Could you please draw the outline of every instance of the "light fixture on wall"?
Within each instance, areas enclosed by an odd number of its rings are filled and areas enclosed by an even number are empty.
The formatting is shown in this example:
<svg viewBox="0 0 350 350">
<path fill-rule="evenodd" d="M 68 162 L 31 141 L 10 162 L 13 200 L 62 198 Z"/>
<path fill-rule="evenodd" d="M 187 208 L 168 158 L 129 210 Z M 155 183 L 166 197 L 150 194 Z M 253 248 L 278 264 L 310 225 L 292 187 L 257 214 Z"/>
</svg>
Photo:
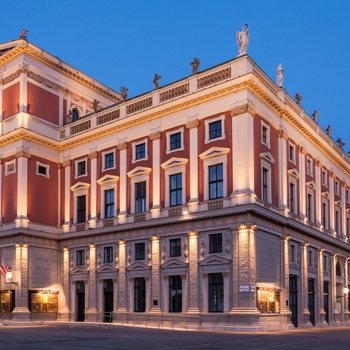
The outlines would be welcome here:
<svg viewBox="0 0 350 350">
<path fill-rule="evenodd" d="M 5 278 L 6 284 L 12 284 L 18 286 L 18 282 L 13 282 L 12 279 L 13 275 L 11 269 L 12 268 L 8 268 L 8 272 L 7 270 Z"/>
</svg>

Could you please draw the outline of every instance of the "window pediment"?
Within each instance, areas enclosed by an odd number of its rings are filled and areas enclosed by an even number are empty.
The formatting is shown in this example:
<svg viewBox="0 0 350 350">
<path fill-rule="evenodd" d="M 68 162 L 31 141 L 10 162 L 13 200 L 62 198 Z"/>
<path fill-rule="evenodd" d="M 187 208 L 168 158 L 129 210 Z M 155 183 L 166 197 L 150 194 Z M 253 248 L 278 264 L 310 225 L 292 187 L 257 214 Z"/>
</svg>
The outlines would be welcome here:
<svg viewBox="0 0 350 350">
<path fill-rule="evenodd" d="M 330 199 L 330 195 L 328 191 L 324 192 L 323 191 L 321 195 L 323 195 L 321 196 L 327 199 Z"/>
<path fill-rule="evenodd" d="M 271 153 L 269 152 L 262 152 L 264 153 L 260 153 L 260 158 L 261 158 L 268 162 L 272 164 L 274 164 L 275 160 Z"/>
<path fill-rule="evenodd" d="M 335 206 L 342 207 L 342 203 L 339 199 L 339 201 L 336 201 L 334 202 Z"/>
<path fill-rule="evenodd" d="M 223 265 L 230 264 L 230 260 L 216 255 L 214 255 L 202 260 L 200 263 L 201 266 L 206 266 Z"/>
<path fill-rule="evenodd" d="M 115 273 L 119 270 L 111 266 L 105 265 L 103 266 L 102 266 L 96 270 L 99 273 Z"/>
<path fill-rule="evenodd" d="M 165 269 L 178 268 L 187 267 L 188 264 L 182 261 L 176 259 L 172 259 L 166 262 L 161 265 L 161 268 Z"/>
<path fill-rule="evenodd" d="M 150 266 L 147 265 L 143 263 L 139 262 L 136 262 L 132 264 L 128 267 L 127 268 L 128 271 L 146 271 L 150 270 Z"/>
<path fill-rule="evenodd" d="M 86 269 L 84 269 L 81 267 L 77 267 L 73 268 L 70 272 L 70 274 L 75 274 L 73 275 L 80 274 L 87 274 L 87 273 Z"/>
<path fill-rule="evenodd" d="M 208 150 L 200 154 L 199 156 L 202 160 L 214 157 L 226 155 L 228 154 L 230 150 L 229 148 L 217 147 L 213 147 Z"/>
<path fill-rule="evenodd" d="M 306 186 L 315 190 L 317 187 L 314 181 L 310 181 L 306 183 Z"/>
<path fill-rule="evenodd" d="M 141 167 L 139 166 L 135 168 L 127 173 L 128 177 L 132 178 L 133 177 L 142 175 L 146 175 L 150 173 L 152 169 L 147 167 Z"/>
<path fill-rule="evenodd" d="M 106 175 L 102 177 L 98 180 L 97 181 L 98 184 L 101 185 L 109 183 L 117 182 L 119 180 L 119 176 L 111 175 Z"/>
<path fill-rule="evenodd" d="M 289 171 L 288 169 L 288 174 L 296 179 L 299 179 L 300 175 L 297 169 L 290 169 Z"/>
<path fill-rule="evenodd" d="M 177 166 L 184 166 L 188 163 L 188 159 L 184 158 L 180 158 L 172 157 L 172 158 L 165 162 L 161 164 L 161 166 L 164 170 L 165 169 Z"/>
<path fill-rule="evenodd" d="M 90 184 L 88 183 L 83 182 L 79 182 L 74 185 L 70 187 L 70 190 L 73 192 L 84 190 L 88 190 L 90 186 Z"/>
</svg>

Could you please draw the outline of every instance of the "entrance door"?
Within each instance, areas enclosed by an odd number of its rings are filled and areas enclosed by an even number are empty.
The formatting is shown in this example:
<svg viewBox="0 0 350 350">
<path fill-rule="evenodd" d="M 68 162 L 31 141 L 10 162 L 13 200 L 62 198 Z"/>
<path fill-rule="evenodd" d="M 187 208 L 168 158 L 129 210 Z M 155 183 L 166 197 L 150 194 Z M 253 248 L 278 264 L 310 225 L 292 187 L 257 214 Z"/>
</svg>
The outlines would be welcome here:
<svg viewBox="0 0 350 350">
<path fill-rule="evenodd" d="M 297 280 L 297 276 L 293 275 L 290 275 L 289 284 L 289 307 L 292 315 L 291 316 L 291 320 L 292 324 L 296 327 L 298 327 L 298 297 Z"/>
<path fill-rule="evenodd" d="M 111 280 L 104 280 L 104 317 L 103 321 L 106 322 L 112 322 L 113 320 L 113 316 L 109 313 L 113 312 L 113 281 Z"/>
<path fill-rule="evenodd" d="M 85 318 L 85 283 L 81 281 L 77 281 L 79 282 L 76 282 L 76 297 L 77 303 L 76 307 L 77 307 L 76 311 L 77 319 L 75 319 L 79 322 L 84 322 Z"/>
<path fill-rule="evenodd" d="M 324 282 L 324 303 L 325 319 L 328 324 L 329 324 L 329 282 Z"/>
</svg>

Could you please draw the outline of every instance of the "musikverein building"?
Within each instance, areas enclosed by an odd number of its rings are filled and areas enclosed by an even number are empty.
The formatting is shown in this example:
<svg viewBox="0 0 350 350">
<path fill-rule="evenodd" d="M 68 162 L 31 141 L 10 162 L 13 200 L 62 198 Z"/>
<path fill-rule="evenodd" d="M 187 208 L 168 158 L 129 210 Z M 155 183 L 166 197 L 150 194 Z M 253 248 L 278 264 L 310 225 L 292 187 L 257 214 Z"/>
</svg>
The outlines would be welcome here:
<svg viewBox="0 0 350 350">
<path fill-rule="evenodd" d="M 114 91 L 25 40 L 18 40 L 0 45 L 0 198 L 0 265 L 11 268 L 12 280 L 0 277 L 0 322 L 19 321 L 106 321 L 164 327 L 185 327 L 236 330 L 268 330 L 349 324 L 349 305 L 347 297 L 350 220 L 350 159 L 339 145 L 289 95 L 263 72 L 247 54 L 131 99 Z"/>
</svg>

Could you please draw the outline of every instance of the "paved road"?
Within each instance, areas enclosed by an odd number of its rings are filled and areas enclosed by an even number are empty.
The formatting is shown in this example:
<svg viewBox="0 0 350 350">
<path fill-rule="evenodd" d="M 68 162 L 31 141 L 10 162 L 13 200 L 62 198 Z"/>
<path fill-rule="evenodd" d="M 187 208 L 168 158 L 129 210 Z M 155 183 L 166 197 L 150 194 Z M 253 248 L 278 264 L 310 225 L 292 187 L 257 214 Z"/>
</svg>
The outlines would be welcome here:
<svg viewBox="0 0 350 350">
<path fill-rule="evenodd" d="M 98 326 L 80 325 L 71 326 L 53 326 L 19 327 L 4 326 L 0 327 L 0 350 L 9 350 L 45 349 L 54 350 L 110 349 L 123 350 L 131 350 L 135 349 L 148 350 L 172 350 L 176 349 L 187 350 L 261 350 L 265 349 L 290 350 L 350 350 L 350 327 L 323 329 L 295 330 L 288 332 L 262 333 L 234 333 L 199 331 L 174 331 L 102 325 Z"/>
</svg>

